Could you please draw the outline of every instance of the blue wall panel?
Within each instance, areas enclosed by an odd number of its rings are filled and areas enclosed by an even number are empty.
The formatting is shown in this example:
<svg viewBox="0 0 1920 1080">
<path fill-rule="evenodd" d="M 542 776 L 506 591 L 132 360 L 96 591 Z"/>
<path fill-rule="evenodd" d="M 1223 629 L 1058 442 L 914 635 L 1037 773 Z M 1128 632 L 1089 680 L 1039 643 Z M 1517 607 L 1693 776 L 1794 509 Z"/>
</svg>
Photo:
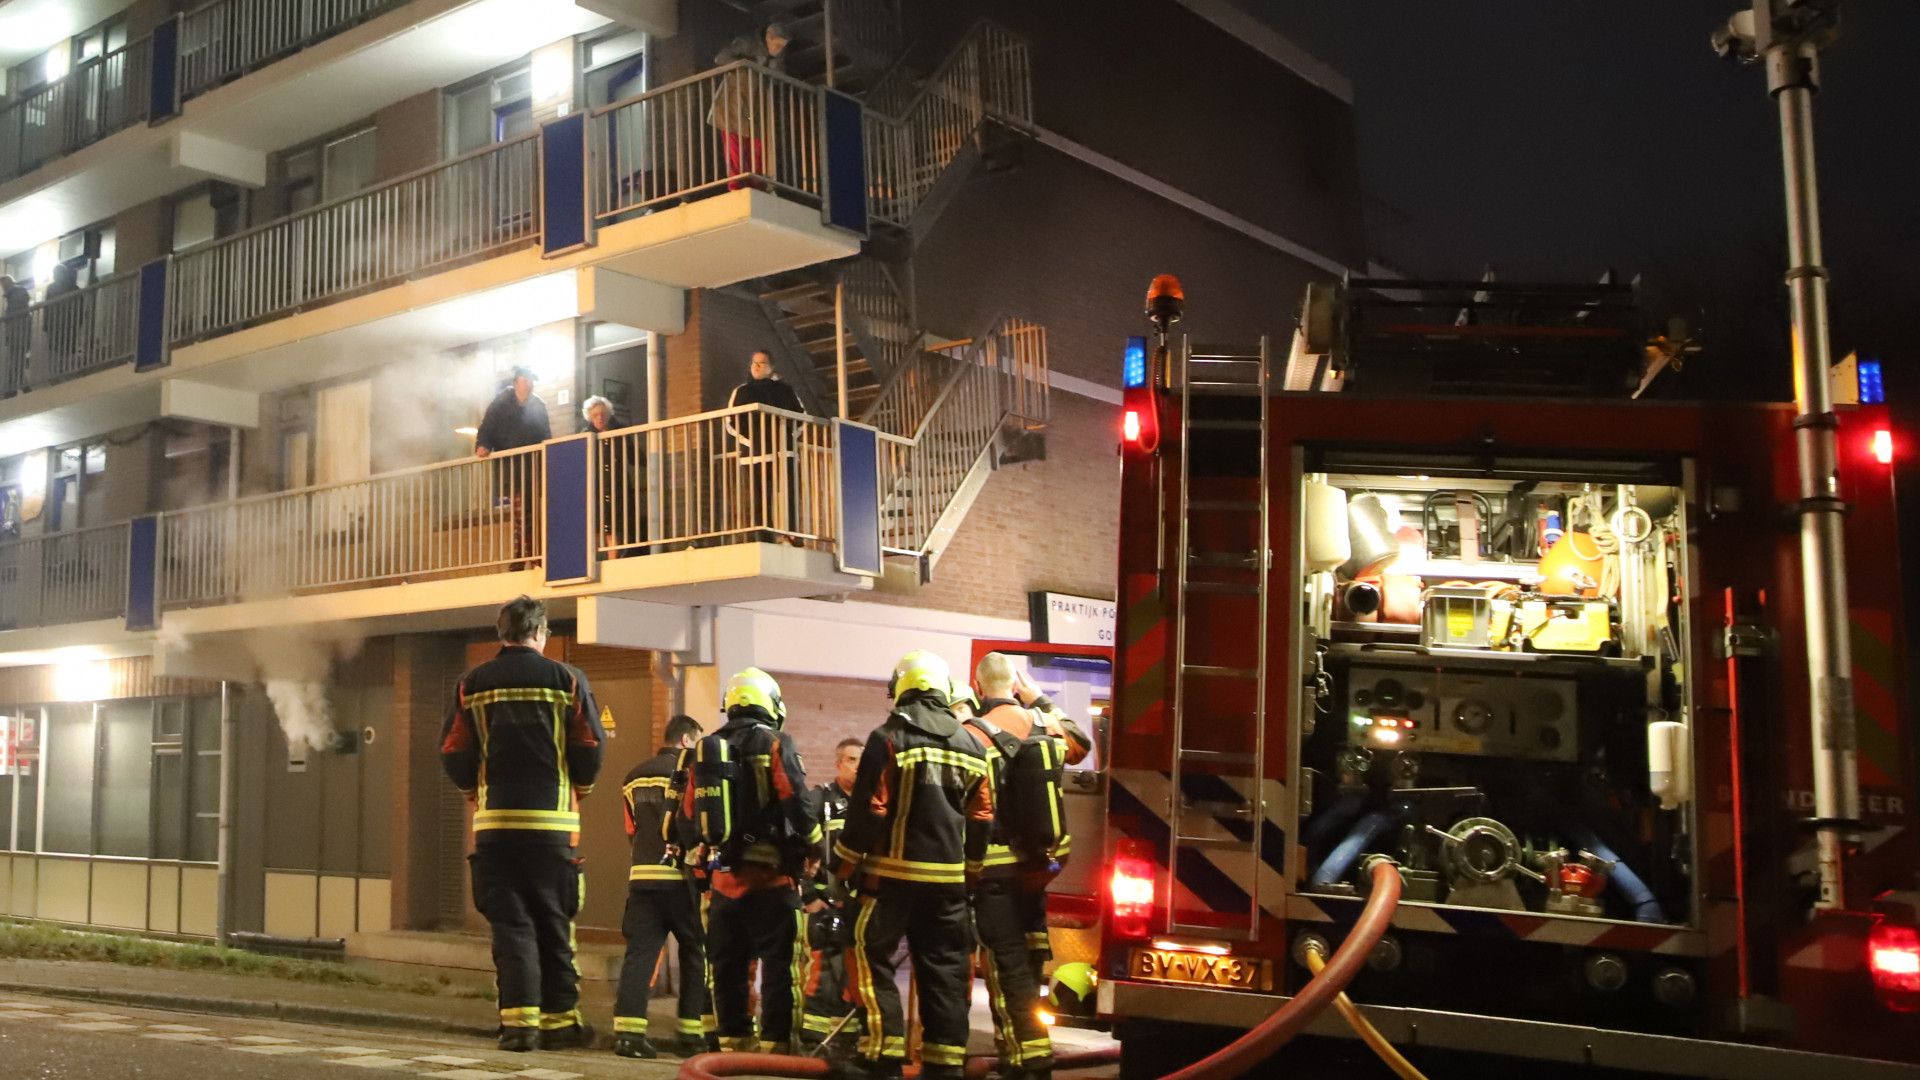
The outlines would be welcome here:
<svg viewBox="0 0 1920 1080">
<path fill-rule="evenodd" d="M 871 427 L 835 419 L 838 480 L 836 506 L 836 524 L 840 540 L 836 555 L 836 565 L 843 572 L 877 576 L 883 571 L 880 525 L 879 468 L 877 430 Z"/>
<path fill-rule="evenodd" d="M 168 326 L 168 291 L 170 280 L 170 255 L 145 263 L 140 267 L 137 299 L 134 365 L 137 371 L 144 371 L 167 365 L 170 359 L 170 334 Z"/>
<path fill-rule="evenodd" d="M 598 505 L 593 464 L 593 436 L 584 434 L 545 443 L 543 486 L 544 491 L 545 581 L 550 585 L 594 580 L 598 569 L 594 541 L 597 531 L 593 519 Z"/>
<path fill-rule="evenodd" d="M 543 125 L 541 129 L 541 187 L 543 234 L 543 257 L 551 257 L 589 246 L 592 242 L 588 193 L 586 113 L 578 112 Z"/>
<path fill-rule="evenodd" d="M 823 223 L 864 236 L 868 233 L 868 186 L 865 168 L 863 106 L 858 99 L 836 91 L 823 89 L 822 158 L 826 165 L 822 210 Z"/>
<path fill-rule="evenodd" d="M 158 598 L 158 516 L 148 515 L 133 519 L 129 524 L 129 559 L 124 627 L 129 631 L 156 630 L 159 621 Z"/>
<path fill-rule="evenodd" d="M 148 87 L 148 120 L 150 124 L 160 123 L 177 115 L 180 109 L 179 68 L 179 53 L 180 17 L 176 15 L 154 27 L 152 31 Z"/>
</svg>

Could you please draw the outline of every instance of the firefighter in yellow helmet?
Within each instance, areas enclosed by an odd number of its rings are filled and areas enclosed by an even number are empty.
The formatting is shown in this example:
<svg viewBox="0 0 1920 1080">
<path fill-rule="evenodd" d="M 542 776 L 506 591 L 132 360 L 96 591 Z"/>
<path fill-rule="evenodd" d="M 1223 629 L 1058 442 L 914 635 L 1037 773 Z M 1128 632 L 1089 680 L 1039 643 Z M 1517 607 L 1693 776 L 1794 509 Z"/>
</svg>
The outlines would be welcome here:
<svg viewBox="0 0 1920 1080">
<path fill-rule="evenodd" d="M 790 1051 L 798 1010 L 797 988 L 803 985 L 806 957 L 804 923 L 797 884 L 814 866 L 822 836 L 820 824 L 811 812 L 802 764 L 792 739 L 781 731 L 787 713 L 776 681 L 758 668 L 747 668 L 729 679 L 723 697 L 726 725 L 695 745 L 681 809 L 709 854 L 711 892 L 706 917 L 708 964 L 717 1037 L 721 1050 Z M 759 1034 L 756 1038 L 749 997 L 750 969 L 756 959 L 761 965 Z"/>
<path fill-rule="evenodd" d="M 947 663 L 931 652 L 914 651 L 897 663 L 887 689 L 894 705 L 883 723 L 869 736 L 858 768 L 847 822 L 835 847 L 836 873 L 856 895 L 851 979 L 868 1023 L 856 1058 L 839 1064 L 837 1075 L 862 1078 L 899 1077 L 906 1047 L 904 1020 L 895 978 L 895 952 L 903 936 L 908 944 L 918 984 L 923 1021 L 922 1076 L 932 1080 L 956 1080 L 961 1076 L 969 1030 L 971 927 L 968 896 L 981 871 L 993 815 L 992 791 L 982 750 L 950 711 L 951 679 Z"/>
</svg>

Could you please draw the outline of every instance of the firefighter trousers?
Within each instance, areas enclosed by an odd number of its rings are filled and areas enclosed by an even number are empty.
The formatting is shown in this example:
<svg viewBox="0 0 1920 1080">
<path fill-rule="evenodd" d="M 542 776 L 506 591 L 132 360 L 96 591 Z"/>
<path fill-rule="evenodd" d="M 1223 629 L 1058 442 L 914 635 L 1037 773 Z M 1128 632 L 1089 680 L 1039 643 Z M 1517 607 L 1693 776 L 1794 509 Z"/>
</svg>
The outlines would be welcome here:
<svg viewBox="0 0 1920 1080">
<path fill-rule="evenodd" d="M 836 1042 L 851 1042 L 863 1029 L 859 1006 L 848 999 L 848 960 L 844 920 L 851 916 L 847 911 L 831 907 L 809 919 L 809 930 L 813 940 L 813 966 L 804 1005 L 802 1026 L 807 1035 L 814 1040 L 823 1040 L 839 1025 L 835 1038 Z M 839 1020 L 850 1015 L 854 1018 L 841 1025 Z"/>
<path fill-rule="evenodd" d="M 697 1038 L 703 1035 L 703 1018 L 709 1015 L 704 938 L 699 910 L 690 882 L 630 885 L 622 927 L 626 945 L 615 1009 L 615 1034 L 647 1034 L 649 1001 L 655 972 L 669 933 L 677 943 L 679 965 L 677 1034 L 684 1038 Z"/>
<path fill-rule="evenodd" d="M 574 955 L 574 923 L 584 894 L 584 877 L 573 847 L 539 840 L 502 840 L 482 845 L 469 857 L 475 907 L 490 922 L 501 1027 L 559 1029 L 579 1024 L 579 977 Z"/>
<path fill-rule="evenodd" d="M 925 1066 L 963 1067 L 968 1038 L 971 976 L 970 959 L 974 941 L 966 894 L 957 886 L 886 881 L 872 894 L 861 894 L 856 901 L 850 976 L 868 1024 L 859 1051 L 869 1062 L 885 1058 L 904 1059 L 906 1053 L 905 1022 L 896 978 L 898 945 L 904 936 L 917 982 L 923 1028 L 922 1057 Z"/>
<path fill-rule="evenodd" d="M 797 1022 L 797 995 L 805 983 L 806 942 L 798 895 L 789 885 L 748 891 L 734 898 L 714 889 L 708 901 L 706 935 L 716 1029 L 721 1050 L 751 1050 L 790 1042 Z M 756 959 L 760 965 L 760 1020 L 758 1036 L 750 1010 L 750 970 Z"/>
<path fill-rule="evenodd" d="M 1045 948 L 1045 894 L 1024 889 L 1016 880 L 985 881 L 974 900 L 973 911 L 983 973 L 987 983 L 997 1046 L 1003 1066 L 1031 1068 L 1050 1066 L 1053 1051 L 1047 1028 L 1039 1019 L 1041 969 L 1045 961 L 1045 951 L 1036 951 L 1032 935 L 1037 911 L 1041 950 Z"/>
</svg>

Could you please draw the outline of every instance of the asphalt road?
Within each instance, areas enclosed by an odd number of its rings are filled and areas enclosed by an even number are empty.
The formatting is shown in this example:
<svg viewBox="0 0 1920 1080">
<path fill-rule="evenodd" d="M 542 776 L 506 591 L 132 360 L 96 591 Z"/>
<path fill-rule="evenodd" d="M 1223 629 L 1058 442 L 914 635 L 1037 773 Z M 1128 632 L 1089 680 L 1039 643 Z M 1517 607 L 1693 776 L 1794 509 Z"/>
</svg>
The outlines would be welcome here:
<svg viewBox="0 0 1920 1080">
<path fill-rule="evenodd" d="M 75 1001 L 13 995 L 0 1000 L 0 1075 L 9 1080 L 221 1080 L 266 1077 L 289 1080 L 342 1080 L 344 1067 L 376 1074 L 437 1077 L 441 1080 L 485 1080 L 508 1077 L 524 1080 L 665 1080 L 676 1073 L 678 1058 L 649 1062 L 618 1059 L 604 1050 L 502 1054 L 489 1041 L 356 1030 L 121 1007 L 103 1008 Z"/>
</svg>

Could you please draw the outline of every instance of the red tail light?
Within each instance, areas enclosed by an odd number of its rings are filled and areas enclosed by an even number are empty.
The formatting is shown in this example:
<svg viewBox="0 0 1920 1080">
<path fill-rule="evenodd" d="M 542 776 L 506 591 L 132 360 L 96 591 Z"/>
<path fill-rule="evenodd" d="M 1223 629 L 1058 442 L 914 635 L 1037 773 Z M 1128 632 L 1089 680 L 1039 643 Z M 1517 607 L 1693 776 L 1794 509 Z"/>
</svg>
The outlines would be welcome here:
<svg viewBox="0 0 1920 1080">
<path fill-rule="evenodd" d="M 1129 409 L 1125 412 L 1123 422 L 1123 439 L 1129 443 L 1138 443 L 1141 437 L 1142 429 L 1139 411 Z"/>
<path fill-rule="evenodd" d="M 1920 1012 L 1920 928 L 1881 919 L 1873 927 L 1868 936 L 1868 967 L 1881 1002 L 1890 1010 L 1903 1013 Z"/>
<path fill-rule="evenodd" d="M 1109 887 L 1111 924 L 1114 935 L 1123 938 L 1144 938 L 1149 934 L 1151 917 L 1155 902 L 1157 868 L 1153 862 L 1139 854 L 1124 851 L 1113 861 Z"/>
<path fill-rule="evenodd" d="M 1882 428 L 1874 431 L 1871 437 L 1870 448 L 1872 456 L 1881 464 L 1890 465 L 1894 462 L 1895 451 L 1892 433 L 1890 429 Z"/>
</svg>

